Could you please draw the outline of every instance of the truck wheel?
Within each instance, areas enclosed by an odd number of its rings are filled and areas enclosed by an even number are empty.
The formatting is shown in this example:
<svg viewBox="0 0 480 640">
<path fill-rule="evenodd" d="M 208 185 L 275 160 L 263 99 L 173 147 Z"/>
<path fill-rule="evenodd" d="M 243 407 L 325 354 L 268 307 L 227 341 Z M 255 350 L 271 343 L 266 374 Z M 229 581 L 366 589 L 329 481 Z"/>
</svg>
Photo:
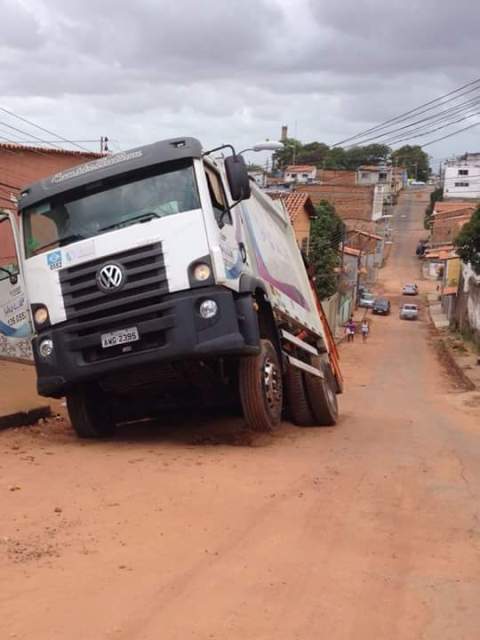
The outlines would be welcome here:
<svg viewBox="0 0 480 640">
<path fill-rule="evenodd" d="M 100 397 L 99 391 L 97 387 L 81 386 L 68 393 L 66 397 L 69 416 L 73 427 L 77 435 L 81 438 L 100 438 L 110 436 L 115 432 L 115 426 L 109 404 L 105 398 Z"/>
<path fill-rule="evenodd" d="M 290 416 L 294 424 L 300 426 L 311 426 L 315 424 L 315 419 L 309 404 L 304 381 L 304 377 L 302 371 L 290 365 L 288 371 L 286 380 L 287 392 L 287 402 Z"/>
<path fill-rule="evenodd" d="M 282 372 L 278 355 L 270 340 L 261 340 L 261 352 L 256 356 L 246 357 L 241 360 L 239 366 L 239 389 L 243 413 L 247 423 L 254 431 L 268 431 L 280 423 L 282 410 L 283 400 Z"/>
<path fill-rule="evenodd" d="M 336 383 L 329 364 L 323 361 L 319 367 L 324 373 L 324 379 L 308 374 L 305 375 L 305 383 L 309 404 L 315 419 L 315 424 L 322 426 L 332 426 L 337 423 L 338 415 L 338 405 L 336 393 Z"/>
</svg>

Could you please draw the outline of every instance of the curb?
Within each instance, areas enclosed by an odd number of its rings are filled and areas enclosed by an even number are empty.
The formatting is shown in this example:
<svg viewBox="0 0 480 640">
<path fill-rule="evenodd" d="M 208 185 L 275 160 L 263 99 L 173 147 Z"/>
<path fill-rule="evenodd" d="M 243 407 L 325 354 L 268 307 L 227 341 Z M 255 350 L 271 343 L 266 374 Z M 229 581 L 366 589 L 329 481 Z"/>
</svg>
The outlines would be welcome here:
<svg viewBox="0 0 480 640">
<path fill-rule="evenodd" d="M 0 416 L 0 430 L 15 427 L 26 426 L 30 426 L 36 423 L 42 418 L 46 418 L 51 417 L 52 414 L 50 406 L 43 406 L 24 412 L 19 412 L 4 416 Z"/>
</svg>

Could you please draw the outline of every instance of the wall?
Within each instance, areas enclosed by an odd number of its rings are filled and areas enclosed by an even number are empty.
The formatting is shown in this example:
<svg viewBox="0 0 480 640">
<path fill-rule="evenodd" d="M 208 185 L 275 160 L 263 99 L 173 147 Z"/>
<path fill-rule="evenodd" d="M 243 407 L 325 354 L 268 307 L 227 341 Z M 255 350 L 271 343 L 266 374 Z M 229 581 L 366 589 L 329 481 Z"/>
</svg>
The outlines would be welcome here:
<svg viewBox="0 0 480 640">
<path fill-rule="evenodd" d="M 465 199 L 476 198 L 480 198 L 480 163 L 475 163 L 460 162 L 446 166 L 444 177 L 444 198 L 460 198 Z M 459 175 L 459 171 L 467 171 L 469 175 Z M 469 186 L 455 186 L 459 183 L 465 183 Z"/>
<path fill-rule="evenodd" d="M 298 245 L 305 250 L 308 250 L 308 243 L 310 235 L 310 226 L 311 222 L 310 217 L 304 208 L 302 211 L 298 212 L 293 222 L 293 226 Z M 305 246 L 304 241 L 307 241 Z"/>
<path fill-rule="evenodd" d="M 480 277 L 475 274 L 469 265 L 463 265 L 455 310 L 455 317 L 453 323 L 459 330 L 470 332 L 475 341 L 480 345 Z"/>
<path fill-rule="evenodd" d="M 316 184 L 302 186 L 297 189 L 302 192 L 308 193 L 314 205 L 318 205 L 321 200 L 326 200 L 335 206 L 337 214 L 343 219 L 355 220 L 371 221 L 373 212 L 374 186 L 342 185 Z"/>
<path fill-rule="evenodd" d="M 323 169 L 318 171 L 317 178 L 321 184 L 348 185 L 355 185 L 357 182 L 357 175 L 355 171 L 341 170 L 329 170 Z"/>
</svg>

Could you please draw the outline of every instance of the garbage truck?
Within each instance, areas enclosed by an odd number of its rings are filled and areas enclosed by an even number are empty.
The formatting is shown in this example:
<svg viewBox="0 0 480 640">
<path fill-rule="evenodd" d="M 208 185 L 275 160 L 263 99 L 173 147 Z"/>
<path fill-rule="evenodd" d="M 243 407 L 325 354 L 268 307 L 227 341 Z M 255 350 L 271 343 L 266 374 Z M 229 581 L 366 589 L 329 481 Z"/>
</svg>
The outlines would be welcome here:
<svg viewBox="0 0 480 640">
<path fill-rule="evenodd" d="M 2 275 L 22 294 L 30 323 L 39 395 L 56 398 L 65 397 L 71 424 L 80 438 L 97 438 L 111 435 L 119 423 L 177 407 L 231 403 L 241 409 L 249 428 L 261 431 L 272 430 L 284 416 L 301 426 L 334 425 L 338 417 L 337 395 L 342 392 L 343 384 L 334 340 L 308 274 L 286 208 L 260 189 L 249 176 L 244 158 L 230 144 L 207 151 L 196 138 L 186 137 L 160 141 L 78 165 L 27 186 L 18 197 L 18 214 L 8 214 L 13 227 L 19 268 L 15 272 L 3 266 Z"/>
</svg>

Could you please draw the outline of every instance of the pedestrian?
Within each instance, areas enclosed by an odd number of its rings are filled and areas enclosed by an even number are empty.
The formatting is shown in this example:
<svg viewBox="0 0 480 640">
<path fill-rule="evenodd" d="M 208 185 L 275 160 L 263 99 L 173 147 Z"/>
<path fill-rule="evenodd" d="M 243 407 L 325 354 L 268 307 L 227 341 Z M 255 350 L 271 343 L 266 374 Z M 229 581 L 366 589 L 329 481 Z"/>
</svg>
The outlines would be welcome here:
<svg viewBox="0 0 480 640">
<path fill-rule="evenodd" d="M 346 328 L 347 342 L 353 342 L 354 340 L 356 330 L 356 326 L 352 316 L 347 323 Z"/>
<path fill-rule="evenodd" d="M 368 319 L 364 318 L 361 325 L 362 342 L 366 342 L 368 338 L 369 332 L 369 326 Z"/>
</svg>

